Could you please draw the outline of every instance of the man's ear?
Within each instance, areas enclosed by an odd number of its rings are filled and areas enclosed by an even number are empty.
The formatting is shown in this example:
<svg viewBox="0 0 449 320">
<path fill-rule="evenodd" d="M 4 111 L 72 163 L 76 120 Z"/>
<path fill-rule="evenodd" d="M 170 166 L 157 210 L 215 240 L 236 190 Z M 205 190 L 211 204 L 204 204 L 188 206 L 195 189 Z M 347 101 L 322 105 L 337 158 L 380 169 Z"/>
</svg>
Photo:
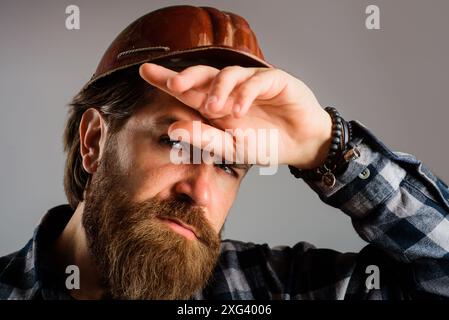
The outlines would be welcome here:
<svg viewBox="0 0 449 320">
<path fill-rule="evenodd" d="M 84 170 L 92 175 L 97 170 L 98 166 L 104 146 L 104 143 L 106 139 L 107 131 L 107 127 L 104 119 L 101 113 L 92 107 L 84 112 L 81 119 L 79 128 L 80 142 L 80 151 Z"/>
</svg>

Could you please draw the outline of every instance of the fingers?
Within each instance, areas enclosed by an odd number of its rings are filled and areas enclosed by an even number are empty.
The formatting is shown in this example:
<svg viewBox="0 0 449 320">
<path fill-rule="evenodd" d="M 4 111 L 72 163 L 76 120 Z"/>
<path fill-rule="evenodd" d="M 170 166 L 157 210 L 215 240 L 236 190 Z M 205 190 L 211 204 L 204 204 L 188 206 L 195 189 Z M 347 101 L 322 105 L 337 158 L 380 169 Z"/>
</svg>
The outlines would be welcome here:
<svg viewBox="0 0 449 320">
<path fill-rule="evenodd" d="M 199 65 L 188 68 L 179 73 L 164 67 L 150 63 L 146 63 L 140 66 L 139 72 L 142 78 L 152 85 L 176 98 L 186 105 L 198 110 L 204 103 L 207 97 L 206 90 L 204 87 L 208 87 L 210 83 L 219 71 L 219 70 L 211 67 Z"/>
<path fill-rule="evenodd" d="M 261 101 L 271 99 L 281 93 L 285 88 L 287 84 L 287 80 L 283 73 L 279 70 L 270 68 L 245 68 L 237 66 L 232 66 L 224 69 L 218 74 L 212 82 L 209 91 L 207 104 L 206 108 L 208 112 L 222 116 L 227 115 L 231 115 L 235 118 L 240 118 L 244 116 L 257 99 Z"/>
<path fill-rule="evenodd" d="M 172 140 L 178 140 L 189 144 L 196 148 L 203 150 L 209 153 L 209 159 L 203 157 L 203 161 L 212 163 L 223 159 L 230 162 L 234 161 L 234 147 L 232 135 L 224 131 L 199 121 L 180 120 L 173 123 L 168 130 L 168 134 Z"/>
<path fill-rule="evenodd" d="M 235 92 L 234 104 L 232 112 L 234 117 L 239 118 L 243 117 L 248 111 L 256 99 L 258 99 L 262 101 L 270 99 L 280 94 L 285 87 L 287 82 L 281 75 L 278 70 L 268 69 L 257 73 L 241 85 Z"/>
<path fill-rule="evenodd" d="M 233 103 L 233 99 L 229 99 L 231 94 L 235 89 L 239 85 L 256 73 L 256 68 L 244 68 L 237 66 L 231 66 L 225 68 L 218 73 L 211 83 L 205 107 L 206 110 L 211 113 L 215 113 L 230 114 Z"/>
<path fill-rule="evenodd" d="M 199 90 L 208 88 L 211 82 L 216 76 L 219 72 L 219 70 L 215 68 L 203 65 L 198 65 L 189 67 L 167 79 L 167 87 L 174 93 L 181 94 L 193 88 L 199 89 Z"/>
<path fill-rule="evenodd" d="M 149 83 L 154 86 L 166 92 L 170 91 L 167 85 L 167 80 L 178 73 L 174 71 L 155 64 L 149 63 L 145 63 L 140 66 L 139 71 L 140 76 Z"/>
<path fill-rule="evenodd" d="M 230 115 L 236 118 L 242 118 L 248 111 L 256 99 L 264 100 L 272 98 L 279 94 L 285 87 L 287 82 L 279 70 L 270 68 L 245 68 L 237 66 L 232 66 L 219 70 L 212 67 L 201 65 L 190 67 L 179 73 L 155 64 L 145 63 L 140 67 L 140 74 L 146 81 L 173 96 L 185 104 L 197 110 L 210 119 L 215 119 Z"/>
</svg>

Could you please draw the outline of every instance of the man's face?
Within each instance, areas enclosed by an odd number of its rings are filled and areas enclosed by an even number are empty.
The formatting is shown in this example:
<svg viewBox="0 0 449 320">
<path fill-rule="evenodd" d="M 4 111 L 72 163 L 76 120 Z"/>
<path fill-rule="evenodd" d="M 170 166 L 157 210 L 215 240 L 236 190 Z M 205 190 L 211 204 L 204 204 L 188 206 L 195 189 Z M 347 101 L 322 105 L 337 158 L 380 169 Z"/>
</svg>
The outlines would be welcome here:
<svg viewBox="0 0 449 320">
<path fill-rule="evenodd" d="M 206 121 L 198 112 L 186 106 L 171 96 L 156 89 L 153 102 L 137 111 L 130 119 L 118 135 L 117 139 L 119 160 L 118 166 L 129 175 L 129 194 L 133 196 L 133 201 L 139 202 L 154 197 L 159 199 L 182 198 L 189 201 L 195 206 L 201 207 L 204 211 L 204 215 L 213 229 L 218 233 L 222 227 L 237 194 L 242 179 L 246 172 L 244 168 L 217 164 L 175 164 L 170 161 L 170 151 L 172 146 L 167 134 L 168 127 L 176 120 L 191 120 Z"/>
<path fill-rule="evenodd" d="M 206 121 L 196 111 L 187 107 L 174 98 L 160 91 L 156 91 L 151 103 L 137 110 L 120 131 L 109 137 L 103 149 L 98 170 L 94 173 L 86 194 L 83 222 L 90 250 L 103 278 L 101 284 L 106 288 L 106 294 L 116 298 L 187 299 L 205 285 L 216 263 L 219 252 L 220 231 L 235 198 L 241 181 L 246 172 L 243 168 L 223 165 L 205 164 L 175 164 L 170 161 L 171 142 L 167 134 L 169 125 L 175 120 L 195 120 Z"/>
</svg>

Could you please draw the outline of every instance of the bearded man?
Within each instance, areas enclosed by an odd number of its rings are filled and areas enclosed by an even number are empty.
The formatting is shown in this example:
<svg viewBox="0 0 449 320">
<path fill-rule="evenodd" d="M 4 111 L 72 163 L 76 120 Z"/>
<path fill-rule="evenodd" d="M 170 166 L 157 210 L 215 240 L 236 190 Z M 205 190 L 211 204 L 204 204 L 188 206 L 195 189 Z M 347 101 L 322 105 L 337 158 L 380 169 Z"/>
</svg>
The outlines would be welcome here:
<svg viewBox="0 0 449 320">
<path fill-rule="evenodd" d="M 138 19 L 121 32 L 106 51 L 92 78 L 72 100 L 64 136 L 67 155 L 64 184 L 69 204 L 50 209 L 24 249 L 0 259 L 0 299 L 403 299 L 427 297 L 449 297 L 449 256 L 448 187 L 413 156 L 391 151 L 358 121 L 346 122 L 334 108 L 322 108 L 311 90 L 300 80 L 265 61 L 254 34 L 244 19 L 235 14 L 204 7 L 176 6 L 156 10 Z M 247 150 L 241 154 L 229 129 L 253 130 L 276 129 L 278 133 L 276 164 L 288 165 L 295 177 L 303 179 L 325 202 L 349 215 L 358 234 L 369 243 L 361 252 L 344 254 L 300 242 L 292 247 L 275 247 L 221 239 L 221 231 L 245 174 L 253 164 L 263 164 Z M 173 154 L 203 150 L 214 141 L 226 141 L 230 136 L 231 142 L 213 150 L 212 161 L 174 163 Z M 79 288 L 67 287 L 67 266 L 76 266 L 80 277 Z M 366 269 L 374 264 L 381 272 L 381 282 L 368 287 Z M 209 135 L 198 135 L 194 128 L 198 126 Z M 236 151 L 230 160 L 225 150 Z M 244 139 L 243 146 L 248 148 L 250 141 Z"/>
</svg>

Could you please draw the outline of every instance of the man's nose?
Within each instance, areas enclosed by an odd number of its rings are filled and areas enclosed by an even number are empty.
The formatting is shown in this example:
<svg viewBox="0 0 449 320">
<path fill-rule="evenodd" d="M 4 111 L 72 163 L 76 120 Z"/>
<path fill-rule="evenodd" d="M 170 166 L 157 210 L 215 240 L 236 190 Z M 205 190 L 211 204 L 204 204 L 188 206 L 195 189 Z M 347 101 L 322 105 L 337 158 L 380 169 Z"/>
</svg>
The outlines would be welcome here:
<svg viewBox="0 0 449 320">
<path fill-rule="evenodd" d="M 211 200 L 210 198 L 211 196 L 210 175 L 212 171 L 211 165 L 203 164 L 191 164 L 186 169 L 187 173 L 184 179 L 176 183 L 175 190 L 177 197 L 185 201 L 189 201 L 193 206 L 207 207 Z"/>
</svg>

